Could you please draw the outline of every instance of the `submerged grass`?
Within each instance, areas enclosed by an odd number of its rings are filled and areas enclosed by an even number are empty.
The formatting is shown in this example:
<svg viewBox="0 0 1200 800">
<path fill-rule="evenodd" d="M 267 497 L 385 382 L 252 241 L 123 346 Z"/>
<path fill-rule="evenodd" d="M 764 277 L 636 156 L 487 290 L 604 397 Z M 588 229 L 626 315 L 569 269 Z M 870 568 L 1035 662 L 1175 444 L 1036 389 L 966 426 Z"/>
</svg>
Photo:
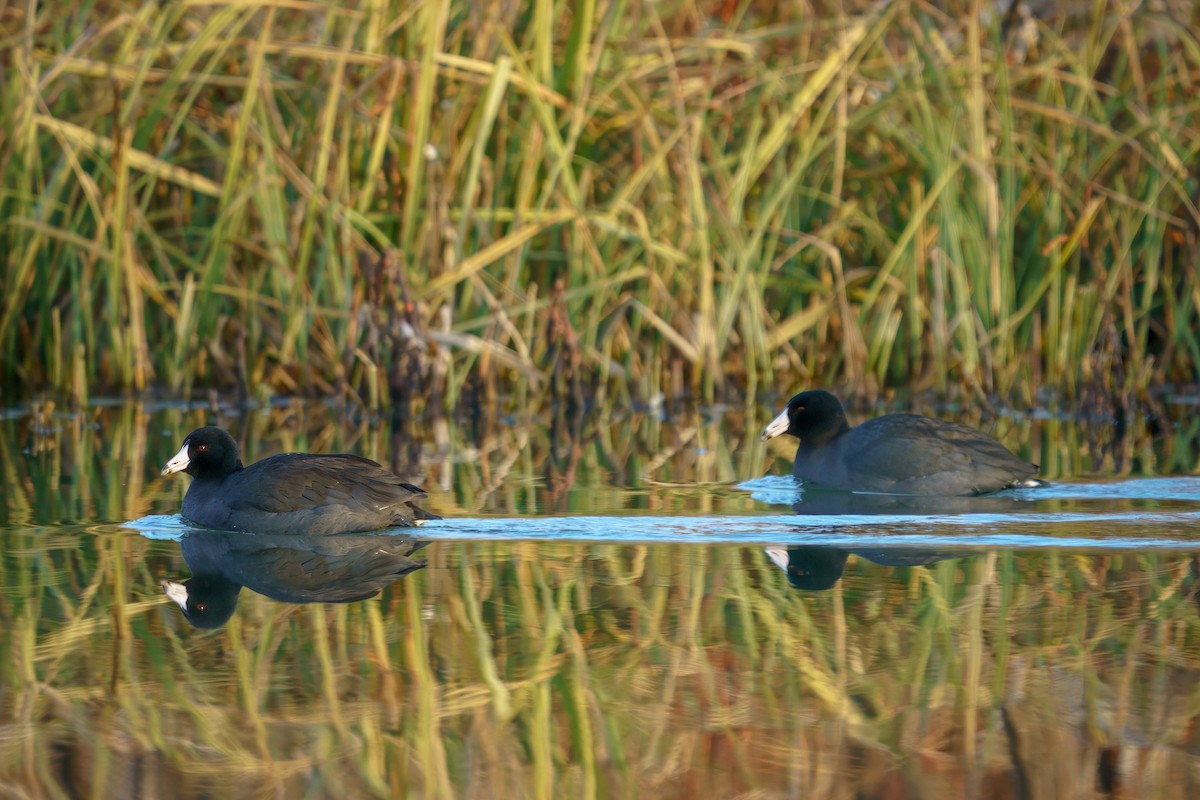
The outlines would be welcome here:
<svg viewBox="0 0 1200 800">
<path fill-rule="evenodd" d="M 1041 386 L 1078 398 L 1092 388 L 1126 399 L 1155 382 L 1194 380 L 1200 360 L 1200 217 L 1196 165 L 1200 152 L 1200 55 L 1194 4 L 1089 4 L 1087 14 L 990 14 L 991 4 L 845 3 L 829 14 L 793 3 L 677 4 L 540 2 L 481 11 L 470 3 L 116 4 L 20 3 L 0 15 L 4 67 L 0 98 L 0 382 L 10 396 L 54 389 L 79 401 L 98 390 L 235 388 L 243 394 L 341 394 L 374 408 L 411 400 L 447 408 L 475 392 L 528 405 L 589 393 L 614 404 L 684 395 L 710 400 L 818 380 L 869 394 L 897 385 L 1031 400 Z"/>
</svg>

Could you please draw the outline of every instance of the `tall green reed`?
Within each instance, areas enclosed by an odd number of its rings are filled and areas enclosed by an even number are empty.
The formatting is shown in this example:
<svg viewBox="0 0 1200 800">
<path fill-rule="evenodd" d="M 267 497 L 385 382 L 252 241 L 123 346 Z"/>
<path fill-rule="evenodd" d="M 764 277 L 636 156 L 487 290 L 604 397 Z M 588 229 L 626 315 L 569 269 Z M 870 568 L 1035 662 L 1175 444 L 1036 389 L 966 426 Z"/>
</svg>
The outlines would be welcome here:
<svg viewBox="0 0 1200 800">
<path fill-rule="evenodd" d="M 76 401 L 94 391 L 215 387 L 247 394 L 336 394 L 374 409 L 398 401 L 450 406 L 478 390 L 540 405 L 571 386 L 623 404 L 676 395 L 752 399 L 758 390 L 818 381 L 872 393 L 899 386 L 1031 400 L 1042 385 L 1076 398 L 1092 390 L 1127 399 L 1156 382 L 1193 379 L 1198 364 L 1195 182 L 1197 98 L 1188 85 L 1200 48 L 1184 23 L 1140 9 L 1108 8 L 1040 27 L 1035 48 L 1019 49 L 1000 19 L 980 18 L 974 3 L 940 12 L 919 3 L 849 4 L 832 19 L 769 3 L 702 24 L 688 11 L 625 3 L 588 3 L 573 10 L 546 0 L 488 17 L 463 4 L 271 7 L 153 3 L 124 10 L 98 3 L 81 15 L 53 3 L 15 9 L 3 22 L 11 66 L 0 94 L 0 217 L 0 341 L 6 393 L 58 390 Z"/>
</svg>

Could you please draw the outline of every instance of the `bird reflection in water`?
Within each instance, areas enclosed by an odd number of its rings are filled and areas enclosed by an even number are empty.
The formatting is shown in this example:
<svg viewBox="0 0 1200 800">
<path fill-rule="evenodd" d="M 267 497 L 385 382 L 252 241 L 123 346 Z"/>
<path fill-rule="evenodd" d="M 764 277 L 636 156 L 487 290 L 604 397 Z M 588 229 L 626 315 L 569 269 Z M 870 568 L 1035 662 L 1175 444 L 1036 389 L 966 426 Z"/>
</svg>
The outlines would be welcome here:
<svg viewBox="0 0 1200 800">
<path fill-rule="evenodd" d="M 877 515 L 942 516 L 972 514 L 1010 515 L 1030 511 L 1036 508 L 1041 498 L 1033 491 L 1010 491 L 984 496 L 953 496 L 947 497 L 851 492 L 836 490 L 805 484 L 801 490 L 800 498 L 791 506 L 796 514 L 804 516 L 868 516 Z"/>
<path fill-rule="evenodd" d="M 806 485 L 799 500 L 792 507 L 801 516 L 869 516 L 873 515 L 934 516 L 969 514 L 1014 514 L 1026 509 L 1036 499 L 1017 493 L 1004 493 L 987 496 L 964 496 L 942 497 L 857 493 L 825 489 Z M 820 591 L 832 588 L 840 578 L 850 555 L 857 555 L 882 566 L 901 567 L 925 566 L 945 559 L 966 557 L 969 553 L 939 551 L 921 548 L 895 548 L 878 545 L 882 537 L 872 536 L 870 540 L 874 546 L 860 547 L 849 545 L 834 547 L 813 545 L 768 547 L 765 551 L 770 561 L 784 571 L 791 586 L 799 590 Z"/>
<path fill-rule="evenodd" d="M 277 601 L 292 603 L 347 603 L 368 599 L 406 574 L 426 566 L 410 557 L 428 543 L 409 537 L 374 533 L 313 536 L 262 534 L 192 530 L 182 540 L 182 552 L 193 576 L 181 582 L 163 580 L 162 588 L 195 627 L 212 628 L 223 626 L 234 613 L 242 586 Z"/>
<path fill-rule="evenodd" d="M 871 550 L 814 546 L 793 546 L 789 547 L 766 547 L 765 551 L 770 561 L 784 571 L 791 586 L 796 589 L 808 591 L 821 591 L 831 589 L 842 576 L 845 565 L 850 555 L 856 555 L 880 565 L 898 567 L 925 566 L 944 559 L 964 557 L 965 553 L 949 553 L 917 549 L 879 548 Z"/>
</svg>

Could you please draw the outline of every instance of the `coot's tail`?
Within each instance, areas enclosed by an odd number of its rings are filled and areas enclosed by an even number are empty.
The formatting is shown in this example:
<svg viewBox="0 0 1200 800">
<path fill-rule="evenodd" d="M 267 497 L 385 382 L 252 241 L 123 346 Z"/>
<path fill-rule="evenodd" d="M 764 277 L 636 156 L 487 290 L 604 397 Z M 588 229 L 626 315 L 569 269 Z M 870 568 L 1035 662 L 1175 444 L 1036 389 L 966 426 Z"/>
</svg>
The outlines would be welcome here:
<svg viewBox="0 0 1200 800">
<path fill-rule="evenodd" d="M 404 525 L 419 526 L 429 520 L 441 520 L 441 517 L 418 506 L 414 501 L 428 496 L 426 492 L 420 487 L 410 483 L 400 483 L 401 487 L 413 493 L 414 497 L 404 502 L 403 508 L 398 511 L 396 521 Z"/>
<path fill-rule="evenodd" d="M 406 513 L 404 516 L 406 523 L 415 526 L 419 526 L 429 520 L 439 520 L 443 518 L 418 506 L 414 502 L 409 502 L 405 504 L 411 513 Z"/>
</svg>

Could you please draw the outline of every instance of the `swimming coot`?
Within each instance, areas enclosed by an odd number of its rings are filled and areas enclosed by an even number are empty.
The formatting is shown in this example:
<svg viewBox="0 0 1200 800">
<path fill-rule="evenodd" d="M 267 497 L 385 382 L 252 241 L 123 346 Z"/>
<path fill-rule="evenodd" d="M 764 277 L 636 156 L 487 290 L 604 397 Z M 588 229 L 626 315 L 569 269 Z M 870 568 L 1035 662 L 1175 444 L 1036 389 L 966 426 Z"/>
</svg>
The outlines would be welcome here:
<svg viewBox="0 0 1200 800">
<path fill-rule="evenodd" d="M 439 517 L 418 507 L 414 501 L 427 496 L 421 488 L 402 481 L 399 477 L 369 459 L 347 454 L 327 455 L 292 453 L 273 456 L 243 468 L 235 440 L 225 431 L 216 427 L 202 427 L 189 434 L 179 452 L 163 467 L 162 476 L 182 471 L 194 477 L 182 505 L 182 515 L 196 525 L 225 530 L 278 534 L 324 535 L 420 524 Z"/>
<path fill-rule="evenodd" d="M 762 437 L 764 441 L 785 433 L 801 439 L 793 467 L 793 474 L 804 481 L 839 490 L 915 495 L 939 495 L 948 496 L 985 494 L 1008 488 L 1047 485 L 1034 477 L 1038 467 L 1017 457 L 994 439 L 970 427 L 912 414 L 889 414 L 850 428 L 839 400 L 827 391 L 811 390 L 792 397 L 786 409 L 765 428 Z"/>
</svg>

